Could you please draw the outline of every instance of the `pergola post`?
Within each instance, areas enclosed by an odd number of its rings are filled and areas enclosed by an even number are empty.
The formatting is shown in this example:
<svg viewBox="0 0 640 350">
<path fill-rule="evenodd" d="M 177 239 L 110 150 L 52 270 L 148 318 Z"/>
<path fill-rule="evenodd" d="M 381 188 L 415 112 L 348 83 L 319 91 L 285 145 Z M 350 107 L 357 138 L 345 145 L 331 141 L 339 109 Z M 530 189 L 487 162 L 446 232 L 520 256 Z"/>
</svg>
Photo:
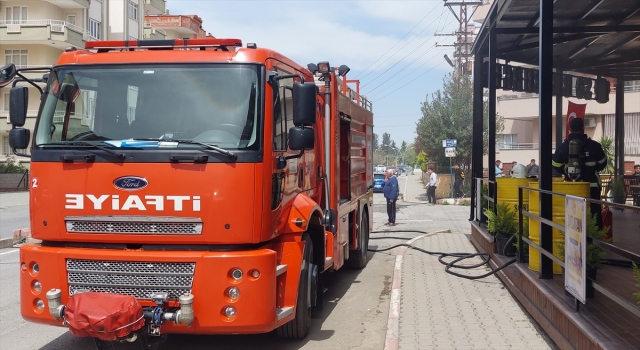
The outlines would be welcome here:
<svg viewBox="0 0 640 350">
<path fill-rule="evenodd" d="M 495 11 L 491 16 L 492 20 L 489 30 L 489 47 L 488 70 L 487 74 L 488 80 L 488 154 L 488 177 L 491 182 L 496 180 L 494 168 L 496 159 L 496 105 L 497 101 L 496 96 L 496 89 L 495 85 L 496 77 L 497 40 L 497 35 L 494 21 L 495 15 Z M 493 191 L 488 194 L 493 196 Z"/>
<path fill-rule="evenodd" d="M 540 161 L 539 168 L 539 189 L 552 191 L 552 133 L 551 127 L 552 123 L 553 73 L 553 0 L 540 0 L 539 49 L 539 143 L 539 157 Z M 549 252 L 553 251 L 552 226 L 540 224 L 540 244 L 542 248 Z M 552 195 L 540 193 L 540 216 L 545 219 L 552 220 Z M 553 263 L 551 259 L 541 254 L 540 261 L 540 271 L 539 278 L 544 279 L 553 279 Z"/>
<path fill-rule="evenodd" d="M 618 76 L 616 83 L 615 108 L 615 137 L 614 141 L 615 155 L 615 170 L 618 175 L 624 175 L 624 151 L 625 145 L 624 141 L 625 137 L 624 126 L 624 79 L 619 77 Z"/>
<path fill-rule="evenodd" d="M 472 172 L 471 195 L 471 205 L 470 220 L 480 220 L 482 215 L 476 215 L 477 205 L 476 190 L 479 197 L 481 194 L 481 188 L 477 188 L 475 178 L 483 178 L 483 120 L 484 116 L 483 105 L 483 84 L 482 80 L 483 58 L 480 54 L 476 54 L 474 58 L 474 67 L 473 75 L 474 79 L 473 108 L 473 121 L 472 156 Z"/>
</svg>

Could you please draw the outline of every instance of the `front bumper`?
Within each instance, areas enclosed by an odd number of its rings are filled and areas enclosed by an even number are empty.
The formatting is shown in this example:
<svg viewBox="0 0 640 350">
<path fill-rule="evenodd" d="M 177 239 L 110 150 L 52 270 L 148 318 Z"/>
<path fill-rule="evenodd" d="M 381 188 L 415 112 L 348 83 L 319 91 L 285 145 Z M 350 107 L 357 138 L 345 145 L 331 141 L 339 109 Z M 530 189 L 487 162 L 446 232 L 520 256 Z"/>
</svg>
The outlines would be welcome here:
<svg viewBox="0 0 640 350">
<path fill-rule="evenodd" d="M 270 249 L 262 249 L 246 251 L 221 252 L 201 251 L 152 251 L 46 247 L 33 244 L 22 245 L 20 250 L 21 272 L 20 286 L 21 292 L 21 314 L 27 321 L 61 326 L 61 322 L 54 320 L 49 311 L 45 295 L 48 290 L 55 288 L 62 289 L 62 305 L 69 301 L 70 286 L 67 268 L 67 259 L 98 261 L 106 266 L 111 262 L 148 262 L 150 267 L 157 263 L 196 263 L 190 292 L 195 296 L 193 306 L 195 318 L 190 327 L 169 322 L 165 323 L 162 328 L 163 333 L 197 333 L 201 334 L 248 333 L 261 333 L 273 330 L 277 326 L 276 305 L 277 297 L 276 278 L 277 252 Z M 233 301 L 225 292 L 231 287 L 239 288 L 240 296 Z M 237 268 L 243 270 L 243 277 L 237 281 L 230 276 L 230 271 Z M 229 318 L 223 313 L 226 306 L 233 306 L 237 311 L 235 317 Z M 141 306 L 155 306 L 151 300 L 139 299 Z M 255 278 L 249 273 L 254 270 L 259 270 L 259 277 Z M 40 270 L 36 274 L 32 268 L 36 262 Z M 178 306 L 177 301 L 170 301 L 168 306 Z M 40 283 L 40 292 L 35 287 L 36 281 Z M 119 276 L 109 276 L 116 282 Z"/>
</svg>

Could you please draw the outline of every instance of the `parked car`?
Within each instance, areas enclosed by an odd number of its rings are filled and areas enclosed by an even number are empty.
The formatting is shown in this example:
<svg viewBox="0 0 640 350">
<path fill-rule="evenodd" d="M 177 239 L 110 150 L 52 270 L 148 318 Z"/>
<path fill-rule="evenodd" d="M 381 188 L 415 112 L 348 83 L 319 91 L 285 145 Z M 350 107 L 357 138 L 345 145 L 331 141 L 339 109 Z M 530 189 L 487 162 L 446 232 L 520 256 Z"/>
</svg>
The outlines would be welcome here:
<svg viewBox="0 0 640 350">
<path fill-rule="evenodd" d="M 372 175 L 374 175 L 374 183 L 373 192 L 383 192 L 383 182 L 385 178 L 385 173 L 383 172 L 376 172 Z"/>
</svg>

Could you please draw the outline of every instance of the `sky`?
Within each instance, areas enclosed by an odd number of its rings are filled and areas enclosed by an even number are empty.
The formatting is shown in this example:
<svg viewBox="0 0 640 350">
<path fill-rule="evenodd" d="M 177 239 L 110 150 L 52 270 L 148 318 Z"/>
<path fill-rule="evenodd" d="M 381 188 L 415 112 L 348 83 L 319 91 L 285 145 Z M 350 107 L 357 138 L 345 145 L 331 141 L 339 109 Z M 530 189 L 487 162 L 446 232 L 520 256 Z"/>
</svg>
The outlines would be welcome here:
<svg viewBox="0 0 640 350">
<path fill-rule="evenodd" d="M 378 134 L 381 142 L 383 132 L 388 132 L 399 147 L 404 140 L 407 144 L 414 143 L 416 123 L 421 116 L 420 106 L 432 93 L 441 88 L 444 76 L 454 69 L 443 59 L 444 53 L 452 58 L 453 48 L 435 46 L 453 43 L 454 38 L 449 36 L 434 36 L 434 33 L 452 33 L 458 27 L 458 22 L 441 0 L 390 0 L 386 1 L 368 0 L 325 0 L 321 1 L 301 0 L 167 0 L 166 5 L 171 15 L 198 15 L 203 21 L 203 29 L 217 38 L 239 38 L 244 43 L 256 43 L 258 47 L 269 48 L 287 56 L 303 66 L 313 62 L 329 61 L 332 67 L 345 64 L 351 68 L 346 78 L 360 80 L 361 94 L 372 100 L 374 117 L 374 133 Z"/>
</svg>

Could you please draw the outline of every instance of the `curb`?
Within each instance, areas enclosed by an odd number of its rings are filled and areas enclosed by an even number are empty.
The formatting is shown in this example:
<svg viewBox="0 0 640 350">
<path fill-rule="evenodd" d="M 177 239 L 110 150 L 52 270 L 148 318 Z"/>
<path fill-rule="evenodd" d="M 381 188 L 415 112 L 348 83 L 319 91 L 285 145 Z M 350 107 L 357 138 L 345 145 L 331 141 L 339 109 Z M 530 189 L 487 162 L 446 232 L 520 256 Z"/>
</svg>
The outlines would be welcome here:
<svg viewBox="0 0 640 350">
<path fill-rule="evenodd" d="M 390 302 L 387 327 L 384 350 L 398 350 L 399 346 L 399 328 L 400 312 L 401 290 L 403 257 L 408 247 L 404 246 L 399 248 L 396 259 L 392 281 L 392 286 L 390 296 Z M 406 242 L 405 243 L 410 245 L 419 239 L 430 236 L 442 233 L 447 233 L 451 230 L 446 229 L 417 236 Z"/>
</svg>

